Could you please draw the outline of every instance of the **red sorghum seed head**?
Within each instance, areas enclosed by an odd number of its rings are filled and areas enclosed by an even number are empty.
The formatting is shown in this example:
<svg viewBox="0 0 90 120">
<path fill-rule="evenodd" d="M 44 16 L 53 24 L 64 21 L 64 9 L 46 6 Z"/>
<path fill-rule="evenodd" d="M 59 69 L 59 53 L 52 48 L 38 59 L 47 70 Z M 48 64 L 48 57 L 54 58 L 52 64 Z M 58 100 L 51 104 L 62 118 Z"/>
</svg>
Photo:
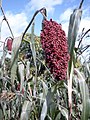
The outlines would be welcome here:
<svg viewBox="0 0 90 120">
<path fill-rule="evenodd" d="M 20 91 L 20 84 L 18 84 L 17 87 L 17 91 Z M 21 93 L 24 94 L 24 89 L 23 87 Z"/>
<path fill-rule="evenodd" d="M 54 21 L 53 22 L 51 18 L 50 21 L 46 20 L 43 21 L 43 29 L 41 33 L 41 41 L 42 47 L 45 53 L 46 59 L 46 63 L 49 68 L 50 68 L 50 72 L 52 73 L 56 80 L 62 80 L 66 79 L 66 74 L 68 65 L 69 57 L 68 48 L 67 39 L 65 33 L 62 29 L 62 26 Z"/>
<path fill-rule="evenodd" d="M 13 42 L 12 38 L 8 38 L 7 41 L 7 47 L 8 51 L 11 51 L 12 49 L 12 42 Z"/>
</svg>

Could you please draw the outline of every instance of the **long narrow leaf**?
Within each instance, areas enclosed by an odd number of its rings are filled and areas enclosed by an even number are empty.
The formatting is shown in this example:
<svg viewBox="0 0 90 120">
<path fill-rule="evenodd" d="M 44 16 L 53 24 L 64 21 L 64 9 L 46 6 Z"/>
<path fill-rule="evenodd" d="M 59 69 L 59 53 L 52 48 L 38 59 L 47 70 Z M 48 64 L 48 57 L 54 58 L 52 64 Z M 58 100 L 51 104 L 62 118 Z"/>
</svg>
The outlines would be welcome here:
<svg viewBox="0 0 90 120">
<path fill-rule="evenodd" d="M 69 110 L 71 111 L 69 111 L 71 115 L 72 111 L 72 85 L 73 75 L 74 65 L 73 67 L 73 63 L 72 61 L 72 66 L 70 74 L 70 79 L 68 81 L 68 92 L 69 104 Z"/>
<path fill-rule="evenodd" d="M 36 58 L 36 52 L 35 47 L 34 34 L 34 21 L 32 25 L 31 36 L 30 45 L 32 53 L 34 64 L 35 68 L 35 72 L 34 83 L 34 96 L 36 96 L 36 83 L 37 75 L 37 71 Z"/>
<path fill-rule="evenodd" d="M 30 101 L 24 101 L 24 103 L 22 109 L 20 120 L 29 120 L 30 110 L 31 112 L 31 107 L 32 105 Z"/>
<path fill-rule="evenodd" d="M 43 97 L 45 98 L 48 92 L 48 87 L 43 80 L 42 82 L 41 80 L 43 87 Z"/>
<path fill-rule="evenodd" d="M 70 76 L 71 69 L 72 65 L 71 67 L 72 61 L 74 58 L 74 48 L 77 36 L 79 28 L 81 18 L 82 12 L 82 10 L 80 9 L 75 9 L 71 15 L 70 18 L 69 26 L 68 35 L 68 39 L 69 51 L 70 55 L 69 68 L 69 74 Z"/>
<path fill-rule="evenodd" d="M 35 67 L 36 71 L 36 75 L 37 74 L 37 70 L 36 59 L 36 52 L 35 47 L 34 34 L 34 22 L 32 25 L 31 38 L 30 45 L 33 57 Z"/>
<path fill-rule="evenodd" d="M 47 112 L 47 100 L 45 98 L 45 101 L 44 101 L 42 109 L 41 114 L 40 120 L 45 120 L 45 119 Z"/>
<path fill-rule="evenodd" d="M 20 78 L 20 90 L 21 92 L 24 87 L 24 67 L 23 63 L 19 63 L 21 62 L 17 63 L 20 64 L 18 66 Z"/>
<path fill-rule="evenodd" d="M 82 112 L 82 116 L 81 120 L 88 120 L 88 118 L 90 113 L 90 109 L 89 105 L 90 107 L 89 103 L 89 99 L 90 101 L 89 96 L 89 90 L 84 78 L 80 72 L 76 67 L 75 69 L 76 74 L 77 72 L 78 80 L 79 84 L 82 97 L 83 107 Z"/>
<path fill-rule="evenodd" d="M 19 49 L 21 44 L 22 36 L 19 37 L 15 38 L 14 38 L 12 47 L 12 51 L 11 64 L 11 81 L 13 85 L 14 83 L 14 81 L 16 78 L 17 65 L 18 59 Z"/>
<path fill-rule="evenodd" d="M 64 107 L 60 105 L 58 105 L 60 112 L 61 110 L 62 115 L 66 117 L 66 120 L 68 120 L 68 110 Z"/>
<path fill-rule="evenodd" d="M 69 28 L 68 33 L 68 38 L 69 50 L 70 54 L 72 54 L 75 44 L 76 39 L 78 32 L 81 18 L 82 12 L 82 10 L 80 9 L 75 9 L 71 15 L 70 18 Z"/>
</svg>

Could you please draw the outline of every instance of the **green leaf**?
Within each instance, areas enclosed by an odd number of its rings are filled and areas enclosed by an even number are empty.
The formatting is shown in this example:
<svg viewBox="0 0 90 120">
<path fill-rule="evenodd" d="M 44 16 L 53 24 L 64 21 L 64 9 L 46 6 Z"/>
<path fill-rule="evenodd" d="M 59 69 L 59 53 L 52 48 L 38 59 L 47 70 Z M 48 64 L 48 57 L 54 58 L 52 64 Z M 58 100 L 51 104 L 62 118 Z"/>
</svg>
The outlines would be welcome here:
<svg viewBox="0 0 90 120">
<path fill-rule="evenodd" d="M 24 103 L 22 109 L 20 120 L 29 120 L 29 118 L 31 110 L 32 103 L 29 101 L 24 101 Z"/>
<path fill-rule="evenodd" d="M 70 73 L 69 78 L 67 82 L 68 82 L 68 99 L 69 111 L 69 117 L 70 117 L 72 109 L 72 84 L 73 76 L 73 72 L 74 68 L 73 61 L 71 61 L 70 65 L 71 63 L 71 70 L 68 72 L 70 72 L 69 75 Z"/>
<path fill-rule="evenodd" d="M 47 100 L 45 98 L 45 101 L 44 101 L 41 113 L 40 120 L 44 120 L 47 114 Z"/>
<path fill-rule="evenodd" d="M 35 76 L 33 80 L 34 80 L 34 96 L 36 96 L 36 90 L 37 76 L 37 71 L 36 58 L 36 52 L 35 47 L 34 34 L 34 23 L 33 21 L 31 32 L 31 36 L 30 45 L 32 53 L 34 63 L 35 69 Z"/>
<path fill-rule="evenodd" d="M 74 50 L 75 43 L 77 36 L 79 28 L 81 18 L 82 12 L 82 10 L 80 9 L 75 9 L 71 15 L 70 17 L 69 28 L 68 33 L 68 37 L 69 51 L 71 55 L 73 52 L 73 48 Z"/>
<path fill-rule="evenodd" d="M 50 92 L 52 91 L 49 89 L 46 97 L 48 109 L 53 102 L 54 96 L 54 92 Z"/>
<path fill-rule="evenodd" d="M 90 110 L 90 98 L 88 101 L 89 109 Z M 89 118 L 90 116 L 90 112 L 89 113 Z"/>
<path fill-rule="evenodd" d="M 60 105 L 58 105 L 59 110 L 61 111 L 62 115 L 66 117 L 67 120 L 68 120 L 68 110 L 64 107 Z"/>
<path fill-rule="evenodd" d="M 28 82 L 28 80 L 30 76 L 30 61 L 27 61 L 26 68 L 26 79 Z"/>
<path fill-rule="evenodd" d="M 20 90 L 21 92 L 24 87 L 24 77 L 25 79 L 24 74 L 24 64 L 20 62 L 18 63 L 18 67 L 20 78 Z"/>
<path fill-rule="evenodd" d="M 90 112 L 90 106 L 89 99 L 90 101 L 89 96 L 89 90 L 87 85 L 85 79 L 80 71 L 76 68 L 75 69 L 76 74 L 77 73 L 79 85 L 80 86 L 80 90 L 82 98 L 83 107 L 82 112 L 82 116 L 81 120 L 88 120 L 88 119 Z"/>
<path fill-rule="evenodd" d="M 43 98 L 45 98 L 48 92 L 48 87 L 44 81 L 41 81 L 43 86 Z"/>
<path fill-rule="evenodd" d="M 48 115 L 47 114 L 48 119 L 51 120 L 53 119 Z"/>
<path fill-rule="evenodd" d="M 22 38 L 22 36 L 19 37 L 15 38 L 14 38 L 12 47 L 12 51 L 11 62 L 11 81 L 13 85 L 14 83 L 15 78 L 16 80 L 16 75 L 17 67 L 18 59 L 19 49 L 21 44 Z"/>
<path fill-rule="evenodd" d="M 78 32 L 81 18 L 82 14 L 82 10 L 80 9 L 75 9 L 71 15 L 70 18 L 69 26 L 68 33 L 68 39 L 69 51 L 70 55 L 69 68 L 68 67 L 69 71 L 69 75 L 70 75 L 72 64 L 72 60 L 74 63 L 75 58 L 73 57 L 75 56 L 74 51 L 75 44 Z"/>
<path fill-rule="evenodd" d="M 36 69 L 36 73 L 37 75 L 37 71 L 36 58 L 36 52 L 35 47 L 34 34 L 34 24 L 33 22 L 32 27 L 31 36 L 30 45 L 33 57 L 34 63 Z"/>
<path fill-rule="evenodd" d="M 4 119 L 3 118 L 3 113 L 1 109 L 0 110 L 0 120 Z"/>
<path fill-rule="evenodd" d="M 59 112 L 56 117 L 55 120 L 59 120 L 61 116 L 60 112 Z"/>
</svg>

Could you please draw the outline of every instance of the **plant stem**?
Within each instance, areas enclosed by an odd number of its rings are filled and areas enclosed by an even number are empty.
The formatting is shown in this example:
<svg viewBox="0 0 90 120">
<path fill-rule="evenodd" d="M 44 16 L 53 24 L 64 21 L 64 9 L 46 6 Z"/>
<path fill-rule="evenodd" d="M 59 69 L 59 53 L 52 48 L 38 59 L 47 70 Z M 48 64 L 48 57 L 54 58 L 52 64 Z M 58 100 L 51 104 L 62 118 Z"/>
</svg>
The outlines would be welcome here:
<svg viewBox="0 0 90 120">
<path fill-rule="evenodd" d="M 88 32 L 90 32 L 90 29 L 88 29 L 81 38 L 80 42 L 79 40 L 78 48 L 79 50 L 79 47 L 83 39 Z"/>
<path fill-rule="evenodd" d="M 79 9 L 81 9 L 82 5 L 84 1 L 85 0 L 83 0 L 80 2 Z"/>
<path fill-rule="evenodd" d="M 3 20 L 5 20 L 8 26 L 12 36 L 14 39 L 14 36 L 10 26 L 8 21 L 4 13 L 4 11 L 2 7 L 0 7 L 4 18 Z"/>
<path fill-rule="evenodd" d="M 36 11 L 33 16 L 31 20 L 25 30 L 23 34 L 22 39 L 23 39 L 27 31 L 31 25 L 36 15 L 40 12 L 41 12 L 41 13 L 45 18 L 46 20 L 46 17 L 44 13 L 46 10 L 45 8 L 41 8 L 41 9 Z"/>
</svg>

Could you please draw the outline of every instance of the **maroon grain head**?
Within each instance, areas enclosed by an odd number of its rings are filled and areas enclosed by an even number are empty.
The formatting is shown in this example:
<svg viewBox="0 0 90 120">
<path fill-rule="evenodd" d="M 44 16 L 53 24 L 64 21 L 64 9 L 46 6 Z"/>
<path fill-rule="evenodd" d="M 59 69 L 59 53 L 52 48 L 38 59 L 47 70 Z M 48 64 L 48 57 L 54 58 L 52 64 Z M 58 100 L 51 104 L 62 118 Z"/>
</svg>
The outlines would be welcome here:
<svg viewBox="0 0 90 120">
<path fill-rule="evenodd" d="M 67 39 L 65 33 L 62 29 L 62 26 L 56 22 L 54 20 L 53 22 L 51 18 L 50 21 L 46 20 L 43 21 L 43 29 L 41 33 L 41 41 L 42 47 L 45 53 L 46 61 L 47 66 L 50 68 L 50 71 L 53 75 L 56 80 L 65 80 L 66 78 L 66 74 L 68 65 L 69 57 L 68 48 Z"/>
<path fill-rule="evenodd" d="M 12 49 L 12 42 L 13 42 L 11 38 L 8 38 L 7 41 L 7 47 L 8 51 L 11 51 Z"/>
</svg>

